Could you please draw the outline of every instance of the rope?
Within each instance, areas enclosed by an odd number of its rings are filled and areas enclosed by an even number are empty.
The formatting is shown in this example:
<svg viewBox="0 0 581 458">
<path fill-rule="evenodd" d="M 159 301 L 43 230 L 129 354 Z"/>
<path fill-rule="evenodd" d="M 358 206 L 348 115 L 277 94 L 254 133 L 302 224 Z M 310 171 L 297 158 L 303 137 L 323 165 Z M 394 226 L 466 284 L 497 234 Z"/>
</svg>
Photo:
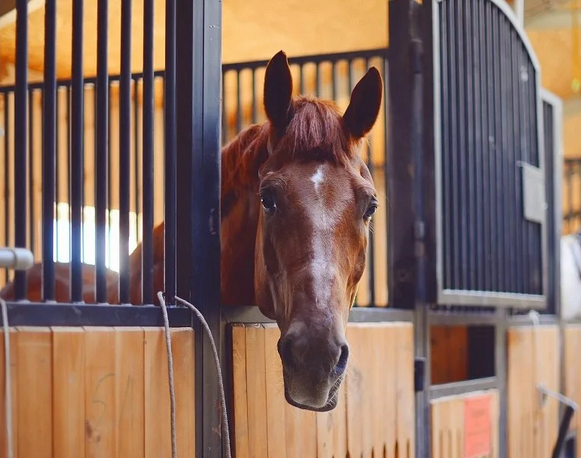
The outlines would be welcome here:
<svg viewBox="0 0 581 458">
<path fill-rule="evenodd" d="M 167 307 L 163 298 L 162 291 L 158 292 L 158 296 L 162 309 L 164 321 L 165 333 L 167 349 L 168 365 L 169 388 L 170 392 L 171 423 L 171 436 L 172 458 L 177 458 L 177 443 L 176 412 L 175 391 L 173 365 L 173 358 L 171 348 L 171 334 L 169 324 L 169 320 L 167 311 Z"/>
<path fill-rule="evenodd" d="M 6 433 L 8 453 L 8 458 L 13 458 L 13 448 L 12 441 L 13 437 L 12 432 L 12 416 L 11 393 L 11 375 L 10 352 L 10 340 L 8 319 L 7 306 L 6 302 L 0 297 L 0 307 L 1 307 L 5 347 L 5 405 L 6 427 Z"/>
<path fill-rule="evenodd" d="M 219 390 L 220 390 L 222 413 L 222 429 L 224 444 L 226 458 L 231 458 L 231 446 L 230 442 L 224 385 L 220 362 L 216 346 L 210 328 L 202 314 L 197 308 L 187 301 L 177 296 L 175 296 L 176 301 L 187 307 L 194 313 L 201 323 L 209 339 L 211 346 L 217 371 Z M 176 435 L 175 408 L 175 398 L 173 370 L 173 360 L 171 356 L 171 343 L 169 323 L 167 312 L 167 307 L 163 298 L 163 294 L 160 290 L 157 295 L 160 302 L 164 317 L 164 323 L 168 356 L 168 367 L 170 390 L 171 414 L 172 444 L 172 458 L 177 458 Z"/>
</svg>

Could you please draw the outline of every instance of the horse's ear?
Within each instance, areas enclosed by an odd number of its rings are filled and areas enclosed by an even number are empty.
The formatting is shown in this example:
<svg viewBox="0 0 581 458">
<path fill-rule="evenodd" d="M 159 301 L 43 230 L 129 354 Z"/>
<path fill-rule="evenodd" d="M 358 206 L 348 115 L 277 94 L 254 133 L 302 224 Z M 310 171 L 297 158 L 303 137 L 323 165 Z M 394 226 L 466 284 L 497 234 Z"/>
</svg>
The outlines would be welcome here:
<svg viewBox="0 0 581 458">
<path fill-rule="evenodd" d="M 264 93 L 264 104 L 266 115 L 273 126 L 280 130 L 284 130 L 288 123 L 288 116 L 292 93 L 292 77 L 286 54 L 280 50 L 269 62 L 266 68 L 265 74 Z"/>
<path fill-rule="evenodd" d="M 359 139 L 366 135 L 372 128 L 376 121 L 379 112 L 383 91 L 383 84 L 381 76 L 379 72 L 375 67 L 371 67 L 364 76 L 357 84 L 353 90 L 348 108 L 345 112 L 343 118 L 345 128 L 354 139 Z"/>
</svg>

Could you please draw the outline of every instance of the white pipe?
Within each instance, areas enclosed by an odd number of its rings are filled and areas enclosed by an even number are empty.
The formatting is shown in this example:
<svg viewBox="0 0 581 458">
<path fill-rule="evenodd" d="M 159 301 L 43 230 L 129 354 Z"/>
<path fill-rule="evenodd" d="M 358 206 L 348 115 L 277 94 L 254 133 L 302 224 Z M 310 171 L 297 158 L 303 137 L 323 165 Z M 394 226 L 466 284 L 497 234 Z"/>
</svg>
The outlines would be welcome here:
<svg viewBox="0 0 581 458">
<path fill-rule="evenodd" d="M 23 248 L 0 248 L 0 268 L 6 268 L 14 270 L 26 270 L 34 264 L 34 258 L 31 251 Z"/>
<path fill-rule="evenodd" d="M 514 0 L 513 4 L 513 8 L 515 12 L 515 15 L 517 18 L 520 26 L 524 28 L 524 0 Z"/>
</svg>

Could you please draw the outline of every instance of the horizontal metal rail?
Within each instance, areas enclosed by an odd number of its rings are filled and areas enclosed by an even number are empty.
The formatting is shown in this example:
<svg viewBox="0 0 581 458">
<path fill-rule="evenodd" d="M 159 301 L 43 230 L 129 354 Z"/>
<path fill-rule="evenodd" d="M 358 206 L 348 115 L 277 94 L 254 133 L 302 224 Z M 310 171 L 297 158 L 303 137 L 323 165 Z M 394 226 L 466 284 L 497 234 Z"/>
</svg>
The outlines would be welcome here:
<svg viewBox="0 0 581 458">
<path fill-rule="evenodd" d="M 429 390 L 431 400 L 451 396 L 455 396 L 474 392 L 475 391 L 480 391 L 499 388 L 501 384 L 497 377 L 489 377 L 487 378 L 477 379 L 431 386 Z"/>
</svg>

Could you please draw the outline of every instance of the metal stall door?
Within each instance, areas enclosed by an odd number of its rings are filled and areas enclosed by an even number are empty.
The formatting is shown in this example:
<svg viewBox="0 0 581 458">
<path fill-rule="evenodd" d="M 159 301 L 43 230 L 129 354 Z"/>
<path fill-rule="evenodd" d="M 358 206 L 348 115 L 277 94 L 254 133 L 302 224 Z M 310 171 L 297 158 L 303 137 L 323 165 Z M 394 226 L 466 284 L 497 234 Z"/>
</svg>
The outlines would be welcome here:
<svg viewBox="0 0 581 458">
<path fill-rule="evenodd" d="M 433 4 L 435 202 L 437 304 L 449 306 L 500 306 L 522 308 L 545 308 L 547 301 L 548 280 L 547 265 L 547 224 L 542 100 L 540 94 L 539 63 L 525 34 L 508 5 L 500 0 L 435 0 Z"/>
</svg>

